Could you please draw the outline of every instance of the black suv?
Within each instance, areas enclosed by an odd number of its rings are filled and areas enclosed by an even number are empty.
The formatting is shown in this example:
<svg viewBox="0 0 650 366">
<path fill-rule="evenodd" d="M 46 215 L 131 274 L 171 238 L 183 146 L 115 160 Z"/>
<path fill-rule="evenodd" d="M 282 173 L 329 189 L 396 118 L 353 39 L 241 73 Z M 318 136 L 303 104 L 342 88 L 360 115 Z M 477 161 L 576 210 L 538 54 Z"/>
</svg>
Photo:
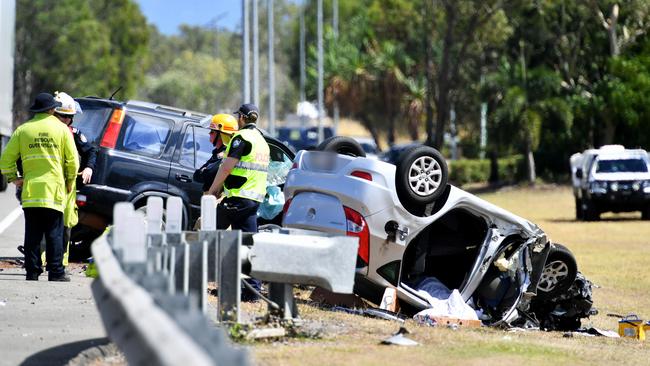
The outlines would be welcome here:
<svg viewBox="0 0 650 366">
<path fill-rule="evenodd" d="M 209 159 L 213 147 L 209 140 L 209 130 L 204 126 L 208 115 L 156 104 L 136 101 L 123 102 L 107 99 L 86 97 L 77 99 L 84 113 L 76 116 L 73 125 L 81 130 L 89 140 L 97 146 L 97 161 L 91 182 L 86 185 L 78 184 L 77 202 L 79 209 L 79 224 L 73 228 L 71 253 L 79 257 L 87 255 L 90 244 L 112 221 L 113 206 L 116 202 L 125 201 L 132 202 L 136 208 L 144 207 L 149 196 L 180 196 L 184 202 L 183 218 L 184 228 L 189 229 L 200 215 L 201 184 L 192 180 L 193 172 Z M 285 145 L 262 131 L 270 147 L 269 184 L 282 186 L 295 154 Z"/>
</svg>

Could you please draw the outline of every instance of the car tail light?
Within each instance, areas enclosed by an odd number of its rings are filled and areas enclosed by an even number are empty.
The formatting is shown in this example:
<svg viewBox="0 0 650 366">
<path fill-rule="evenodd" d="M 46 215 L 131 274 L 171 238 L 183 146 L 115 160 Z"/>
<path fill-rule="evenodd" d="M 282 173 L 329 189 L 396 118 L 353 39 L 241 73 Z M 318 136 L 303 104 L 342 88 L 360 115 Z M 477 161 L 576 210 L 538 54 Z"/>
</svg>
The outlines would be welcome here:
<svg viewBox="0 0 650 366">
<path fill-rule="evenodd" d="M 348 207 L 344 207 L 344 210 L 346 218 L 346 235 L 349 236 L 359 237 L 359 242 L 358 257 L 363 261 L 366 266 L 369 262 L 369 230 L 366 222 L 362 215 Z"/>
<path fill-rule="evenodd" d="M 87 201 L 87 197 L 84 195 L 78 194 L 76 198 L 76 203 L 78 207 L 83 207 L 85 206 Z"/>
<path fill-rule="evenodd" d="M 125 109 L 114 109 L 109 122 L 108 126 L 100 143 L 100 146 L 108 148 L 115 148 L 116 144 L 125 115 Z"/>
<path fill-rule="evenodd" d="M 282 216 L 283 222 L 285 217 L 292 200 L 292 198 L 290 198 L 286 200 L 283 206 Z"/>
<path fill-rule="evenodd" d="M 349 175 L 356 177 L 370 181 L 372 181 L 372 176 L 370 173 L 363 171 L 354 171 Z"/>
</svg>

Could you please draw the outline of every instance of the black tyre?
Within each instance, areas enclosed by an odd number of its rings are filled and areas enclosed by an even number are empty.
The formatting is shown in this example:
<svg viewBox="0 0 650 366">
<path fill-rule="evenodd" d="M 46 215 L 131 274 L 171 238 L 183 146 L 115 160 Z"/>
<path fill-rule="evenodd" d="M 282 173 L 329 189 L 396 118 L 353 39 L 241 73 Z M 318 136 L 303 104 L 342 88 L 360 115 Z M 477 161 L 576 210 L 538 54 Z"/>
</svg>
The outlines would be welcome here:
<svg viewBox="0 0 650 366">
<path fill-rule="evenodd" d="M 365 152 L 361 146 L 357 141 L 352 138 L 347 137 L 343 136 L 334 136 L 325 140 L 318 145 L 316 149 L 322 151 L 328 151 L 335 152 L 339 154 L 352 156 L 355 157 L 364 157 L 366 156 Z"/>
<path fill-rule="evenodd" d="M 434 201 L 442 195 L 448 182 L 448 168 L 445 160 L 438 150 L 428 146 L 416 146 L 407 150 L 400 155 L 397 161 L 396 180 L 396 187 L 398 195 L 404 206 L 411 206 L 425 205 Z"/>
<path fill-rule="evenodd" d="M 582 205 L 580 200 L 577 197 L 575 200 L 575 208 L 576 220 L 579 221 L 583 220 L 584 218 L 584 213 L 582 209 Z"/>
<path fill-rule="evenodd" d="M 600 220 L 600 214 L 597 210 L 593 203 L 588 200 L 584 199 L 583 200 L 583 219 L 587 221 L 596 221 Z"/>
<path fill-rule="evenodd" d="M 91 249 L 91 244 L 101 235 L 103 231 L 101 231 L 89 228 L 82 225 L 77 225 L 72 229 L 71 234 L 69 252 L 69 260 L 75 262 L 84 261 L 92 256 Z"/>
<path fill-rule="evenodd" d="M 569 249 L 562 245 L 557 243 L 553 243 L 550 250 L 540 279 L 537 288 L 537 295 L 541 300 L 553 298 L 566 291 L 573 283 L 577 274 L 577 264 L 573 255 Z"/>
<path fill-rule="evenodd" d="M 642 210 L 642 220 L 650 220 L 650 207 L 647 207 Z"/>
</svg>

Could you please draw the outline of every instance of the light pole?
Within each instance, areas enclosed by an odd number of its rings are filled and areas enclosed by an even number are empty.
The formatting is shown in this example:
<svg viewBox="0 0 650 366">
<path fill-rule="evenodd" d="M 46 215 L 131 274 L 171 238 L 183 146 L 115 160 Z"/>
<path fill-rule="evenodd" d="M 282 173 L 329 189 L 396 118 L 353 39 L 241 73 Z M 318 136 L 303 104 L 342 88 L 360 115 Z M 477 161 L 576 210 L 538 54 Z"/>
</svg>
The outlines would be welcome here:
<svg viewBox="0 0 650 366">
<path fill-rule="evenodd" d="M 268 54 L 269 100 L 269 133 L 273 136 L 275 136 L 275 88 L 274 65 L 274 0 L 268 0 L 268 16 L 267 14 L 268 22 Z"/>
<path fill-rule="evenodd" d="M 242 71 L 242 96 L 243 100 L 242 103 L 246 103 L 250 101 L 250 86 L 249 63 L 249 17 L 248 0 L 242 0 Z"/>
<path fill-rule="evenodd" d="M 306 71 L 305 48 L 305 22 L 304 18 L 305 6 L 304 2 L 301 6 L 300 15 L 300 39 L 299 43 L 300 73 L 300 101 L 301 103 L 305 102 L 306 98 L 305 91 Z M 305 127 L 306 123 L 306 118 L 303 114 L 300 117 L 302 127 Z"/>
<path fill-rule="evenodd" d="M 332 4 L 333 8 L 333 16 L 332 23 L 334 36 L 335 43 L 338 37 L 338 0 L 333 0 Z M 339 118 L 339 114 L 340 114 L 338 102 L 336 93 L 336 89 L 334 87 L 333 115 L 334 123 L 334 134 L 336 135 L 338 130 Z"/>
<path fill-rule="evenodd" d="M 324 100 L 323 87 L 324 89 L 323 72 L 324 74 L 323 65 L 323 0 L 317 0 L 317 31 L 318 63 L 318 126 L 318 143 L 322 142 L 324 139 L 324 132 L 323 121 L 324 105 L 323 107 Z"/>
<path fill-rule="evenodd" d="M 252 102 L 259 107 L 259 37 L 258 4 L 258 0 L 252 0 L 253 43 L 253 59 L 252 57 L 253 65 L 253 71 L 252 88 L 253 98 Z"/>
</svg>

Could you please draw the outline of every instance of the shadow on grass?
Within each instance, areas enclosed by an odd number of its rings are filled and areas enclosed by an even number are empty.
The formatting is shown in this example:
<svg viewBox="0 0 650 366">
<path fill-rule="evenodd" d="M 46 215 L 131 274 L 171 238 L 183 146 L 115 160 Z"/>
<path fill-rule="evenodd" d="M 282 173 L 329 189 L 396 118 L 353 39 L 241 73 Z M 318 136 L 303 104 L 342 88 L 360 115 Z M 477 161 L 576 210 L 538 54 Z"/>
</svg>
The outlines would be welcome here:
<svg viewBox="0 0 650 366">
<path fill-rule="evenodd" d="M 556 218 L 544 220 L 553 223 L 583 223 L 587 224 L 594 223 L 622 222 L 629 222 L 642 221 L 641 218 L 631 217 L 609 217 L 605 218 L 601 218 L 600 220 L 590 221 L 583 221 L 574 219 L 564 218 Z"/>
</svg>

